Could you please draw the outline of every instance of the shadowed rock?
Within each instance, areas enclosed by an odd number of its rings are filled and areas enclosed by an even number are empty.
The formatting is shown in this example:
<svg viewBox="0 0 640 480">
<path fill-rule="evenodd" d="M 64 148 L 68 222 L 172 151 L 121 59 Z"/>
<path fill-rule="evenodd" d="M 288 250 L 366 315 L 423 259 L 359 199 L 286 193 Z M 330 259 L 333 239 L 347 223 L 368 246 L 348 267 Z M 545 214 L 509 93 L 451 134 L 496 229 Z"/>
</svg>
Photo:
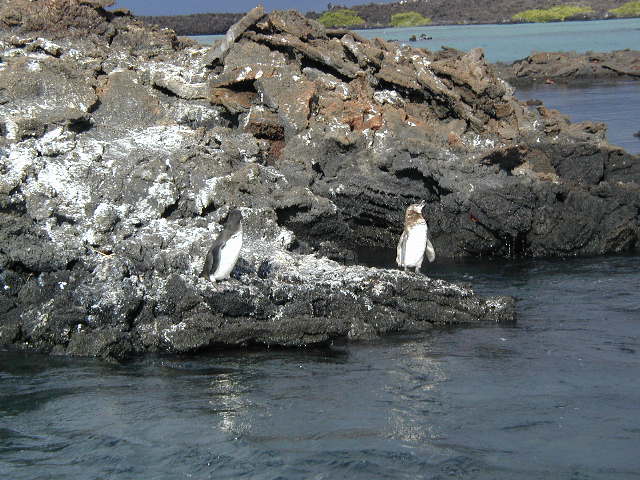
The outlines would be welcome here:
<svg viewBox="0 0 640 480">
<path fill-rule="evenodd" d="M 480 50 L 430 52 L 376 40 L 367 41 L 346 31 L 330 31 L 294 12 L 279 12 L 242 19 L 222 51 L 180 41 L 170 31 L 148 30 L 128 15 L 116 15 L 84 2 L 70 2 L 64 21 L 79 29 L 85 20 L 72 15 L 89 7 L 99 29 L 64 38 L 45 28 L 39 32 L 29 30 L 41 20 L 27 1 L 15 3 L 21 21 L 7 22 L 0 36 L 0 312 L 0 343 L 45 352 L 122 358 L 137 352 L 192 352 L 208 348 L 252 344 L 298 346 L 329 342 L 337 338 L 364 339 L 399 331 L 421 331 L 440 325 L 514 321 L 514 300 L 502 297 L 482 299 L 465 287 L 402 272 L 337 263 L 321 255 L 355 263 L 359 245 L 392 246 L 397 242 L 406 205 L 425 198 L 432 240 L 440 258 L 465 255 L 532 256 L 593 254 L 628 250 L 638 243 L 638 159 L 606 143 L 604 126 L 595 123 L 571 124 L 563 115 L 540 106 L 531 110 L 514 98 L 510 86 L 492 74 Z M 198 277 L 207 251 L 231 207 L 240 208 L 245 219 L 245 243 L 231 281 L 213 284 Z"/>
<path fill-rule="evenodd" d="M 532 256 L 606 253 L 635 248 L 639 227 L 632 213 L 637 206 L 638 160 L 605 142 L 605 125 L 591 123 L 571 124 L 565 116 L 545 108 L 530 109 L 515 98 L 511 87 L 493 74 L 479 48 L 466 53 L 451 49 L 435 52 L 355 37 L 347 31 L 328 31 L 291 12 L 286 25 L 266 19 L 246 30 L 228 50 L 229 58 L 247 58 L 247 63 L 227 62 L 210 78 L 213 92 L 222 82 L 239 101 L 247 97 L 243 109 L 227 108 L 240 124 L 248 124 L 274 146 L 268 162 L 278 168 L 290 181 L 334 202 L 338 211 L 328 219 L 310 215 L 303 205 L 281 218 L 311 249 L 323 242 L 327 229 L 318 224 L 332 225 L 333 241 L 342 245 L 394 245 L 401 223 L 400 213 L 407 204 L 426 197 L 435 246 L 445 256 L 474 255 Z M 555 241 L 548 243 L 536 233 L 536 223 L 550 224 L 569 239 L 577 225 L 565 222 L 566 203 L 558 200 L 578 193 L 586 199 L 583 209 L 576 204 L 574 216 L 592 225 L 581 244 L 571 242 L 560 248 Z M 618 211 L 618 200 L 605 200 L 607 223 L 597 222 L 590 212 L 602 199 L 591 192 L 589 186 L 623 180 L 633 194 L 622 201 L 630 208 Z M 516 209 L 507 199 L 523 196 L 529 199 Z M 256 118 L 263 117 L 270 127 L 256 130 Z M 212 103 L 223 106 L 230 101 L 214 97 Z M 611 223 L 618 225 L 612 230 L 626 232 L 611 238 Z M 630 174 L 622 180 L 618 169 Z M 255 61 L 250 52 L 262 52 Z M 264 60 L 276 54 L 280 61 Z M 283 146 L 280 132 L 286 133 Z"/>
</svg>

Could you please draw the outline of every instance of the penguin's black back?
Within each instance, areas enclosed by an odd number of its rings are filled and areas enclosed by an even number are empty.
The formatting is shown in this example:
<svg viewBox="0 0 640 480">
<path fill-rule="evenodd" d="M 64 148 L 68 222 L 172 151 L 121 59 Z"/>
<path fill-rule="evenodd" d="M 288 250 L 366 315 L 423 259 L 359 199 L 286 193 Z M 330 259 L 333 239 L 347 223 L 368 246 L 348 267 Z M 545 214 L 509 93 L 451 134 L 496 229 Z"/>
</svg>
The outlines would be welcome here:
<svg viewBox="0 0 640 480">
<path fill-rule="evenodd" d="M 227 241 L 235 234 L 239 231 L 242 219 L 242 214 L 238 209 L 234 209 L 229 213 L 222 232 L 218 236 L 213 243 L 206 257 L 202 273 L 202 276 L 207 276 L 216 271 L 220 262 L 220 251 Z"/>
</svg>

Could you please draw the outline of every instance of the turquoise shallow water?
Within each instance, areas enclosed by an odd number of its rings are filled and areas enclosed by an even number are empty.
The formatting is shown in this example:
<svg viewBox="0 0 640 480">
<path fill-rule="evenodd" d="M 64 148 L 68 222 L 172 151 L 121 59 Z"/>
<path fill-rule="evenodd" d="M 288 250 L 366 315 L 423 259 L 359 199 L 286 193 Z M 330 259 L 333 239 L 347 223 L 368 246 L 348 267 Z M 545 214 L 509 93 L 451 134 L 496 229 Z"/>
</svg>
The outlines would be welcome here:
<svg viewBox="0 0 640 480">
<path fill-rule="evenodd" d="M 442 45 L 465 50 L 478 47 L 484 48 L 487 60 L 491 62 L 509 62 L 525 57 L 534 51 L 610 51 L 628 48 L 633 49 L 640 49 L 640 17 L 632 19 L 608 20 L 581 22 L 563 22 L 540 24 L 474 25 L 431 26 L 410 28 L 397 28 L 362 30 L 357 32 L 368 38 L 378 37 L 389 40 L 394 39 L 415 46 L 438 51 Z M 205 44 L 210 44 L 221 35 L 191 37 Z M 431 40 L 408 42 L 411 35 L 422 35 L 432 36 Z"/>
<path fill-rule="evenodd" d="M 443 46 L 453 47 L 463 50 L 479 47 L 484 49 L 487 60 L 491 62 L 510 62 L 525 57 L 534 51 L 610 51 L 628 48 L 633 49 L 640 49 L 640 18 L 609 20 L 582 22 L 564 22 L 529 24 L 489 25 L 463 25 L 439 26 L 399 29 L 364 30 L 358 32 L 367 38 L 379 37 L 386 39 L 394 39 L 419 47 L 436 50 Z M 409 42 L 410 35 L 430 35 L 432 40 Z"/>
</svg>

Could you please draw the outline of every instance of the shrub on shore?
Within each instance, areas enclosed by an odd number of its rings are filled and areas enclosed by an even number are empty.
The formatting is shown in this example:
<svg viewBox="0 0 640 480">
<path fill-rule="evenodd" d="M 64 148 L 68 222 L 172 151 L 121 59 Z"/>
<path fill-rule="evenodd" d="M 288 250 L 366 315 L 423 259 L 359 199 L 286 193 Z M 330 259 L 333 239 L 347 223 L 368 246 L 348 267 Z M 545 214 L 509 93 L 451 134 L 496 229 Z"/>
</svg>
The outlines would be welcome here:
<svg viewBox="0 0 640 480">
<path fill-rule="evenodd" d="M 581 14 L 592 13 L 593 11 L 590 7 L 586 7 L 574 5 L 561 5 L 545 9 L 533 9 L 520 12 L 512 16 L 512 20 L 527 22 L 541 22 L 562 21 L 566 18 Z"/>
<path fill-rule="evenodd" d="M 390 22 L 393 27 L 413 27 L 426 25 L 432 22 L 431 18 L 425 17 L 419 13 L 411 11 L 412 12 L 405 12 L 393 14 L 391 17 Z"/>
<path fill-rule="evenodd" d="M 350 27 L 362 25 L 366 22 L 364 19 L 357 15 L 355 11 L 347 9 L 338 9 L 325 12 L 317 20 L 326 27 Z"/>
<path fill-rule="evenodd" d="M 609 12 L 619 17 L 640 17 L 640 1 L 631 1 L 624 4 L 619 7 L 609 10 Z"/>
</svg>

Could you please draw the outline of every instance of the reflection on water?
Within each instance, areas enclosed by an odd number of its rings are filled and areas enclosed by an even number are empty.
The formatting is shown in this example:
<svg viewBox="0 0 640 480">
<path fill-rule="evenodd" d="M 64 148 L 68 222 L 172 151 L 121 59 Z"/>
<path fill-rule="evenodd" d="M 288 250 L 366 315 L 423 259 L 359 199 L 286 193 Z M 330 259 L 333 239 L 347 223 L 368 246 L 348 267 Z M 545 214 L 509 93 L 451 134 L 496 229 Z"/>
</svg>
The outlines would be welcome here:
<svg viewBox="0 0 640 480">
<path fill-rule="evenodd" d="M 211 407 L 211 413 L 219 419 L 218 427 L 223 431 L 232 434 L 236 437 L 243 433 L 245 429 L 250 429 L 250 425 L 243 425 L 242 420 L 243 414 L 250 410 L 250 405 L 247 400 L 248 396 L 244 394 L 243 390 L 232 374 L 225 374 L 212 379 L 207 393 L 210 397 L 209 404 Z"/>
<path fill-rule="evenodd" d="M 332 349 L 280 351 L 243 350 L 196 357 L 145 357 L 125 365 L 107 365 L 95 360 L 56 358 L 0 352 L 0 471 L 3 479 L 121 479 L 229 478 L 405 479 L 428 478 L 523 479 L 556 478 L 635 479 L 640 468 L 640 386 L 636 380 L 640 365 L 640 324 L 637 317 L 640 300 L 640 256 L 554 261 L 434 262 L 429 271 L 448 280 L 471 278 L 475 289 L 484 294 L 511 294 L 520 298 L 518 325 L 438 330 L 416 336 L 393 336 L 373 343 L 336 345 Z"/>
<path fill-rule="evenodd" d="M 393 438 L 409 445 L 421 445 L 425 447 L 435 440 L 441 439 L 443 434 L 437 430 L 436 422 L 428 420 L 433 416 L 443 413 L 441 405 L 441 391 L 440 384 L 448 380 L 446 372 L 441 364 L 442 360 L 434 357 L 427 343 L 408 342 L 397 347 L 401 358 L 397 368 L 389 372 L 390 384 L 386 388 L 394 399 L 393 404 L 400 406 L 390 409 L 389 423 Z M 432 446 L 431 451 L 435 454 L 438 449 Z"/>
</svg>

